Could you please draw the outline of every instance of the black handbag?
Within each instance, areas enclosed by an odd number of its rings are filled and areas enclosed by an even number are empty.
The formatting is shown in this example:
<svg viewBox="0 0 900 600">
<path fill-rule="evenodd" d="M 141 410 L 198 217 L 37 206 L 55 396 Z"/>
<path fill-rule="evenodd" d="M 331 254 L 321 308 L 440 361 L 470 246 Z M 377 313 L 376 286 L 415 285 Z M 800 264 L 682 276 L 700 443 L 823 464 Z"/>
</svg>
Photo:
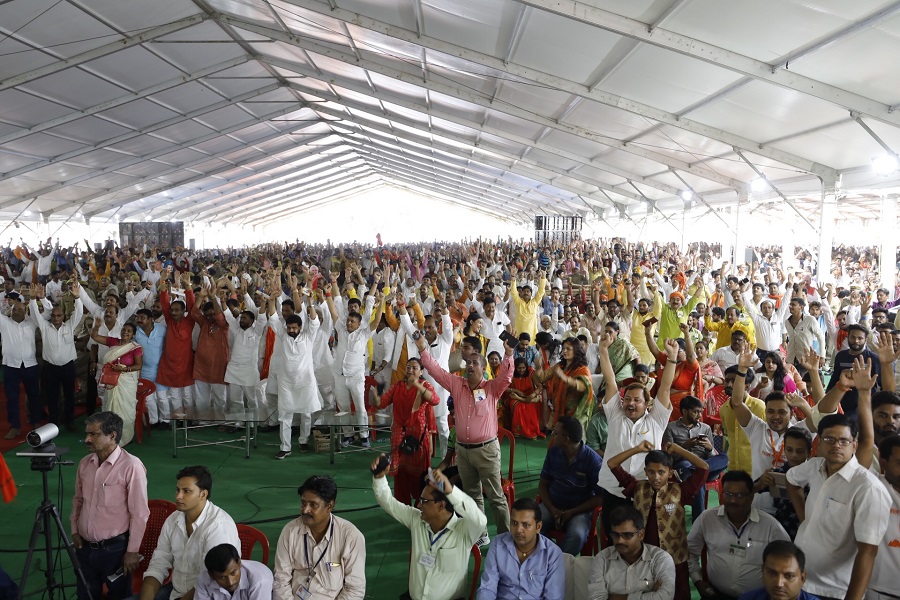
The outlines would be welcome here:
<svg viewBox="0 0 900 600">
<path fill-rule="evenodd" d="M 412 435 L 404 435 L 399 447 L 399 451 L 404 454 L 411 455 L 419 451 L 421 447 L 427 432 L 423 432 L 420 438 Z M 405 434 L 405 427 L 404 432 Z"/>
</svg>

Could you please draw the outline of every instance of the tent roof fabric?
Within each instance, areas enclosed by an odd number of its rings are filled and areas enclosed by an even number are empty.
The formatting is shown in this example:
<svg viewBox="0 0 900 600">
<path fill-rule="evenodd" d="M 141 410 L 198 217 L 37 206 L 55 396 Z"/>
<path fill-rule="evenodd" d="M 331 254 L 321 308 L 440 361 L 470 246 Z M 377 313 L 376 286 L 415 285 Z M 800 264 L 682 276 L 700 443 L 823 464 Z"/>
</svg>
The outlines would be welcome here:
<svg viewBox="0 0 900 600">
<path fill-rule="evenodd" d="M 897 192 L 899 173 L 875 174 L 872 159 L 900 150 L 900 48 L 900 1 L 764 0 L 327 0 L 0 0 L 0 219 L 38 213 L 54 220 L 81 216 L 98 220 L 174 219 L 262 225 L 384 185 L 397 186 L 523 224 L 539 214 L 609 218 L 651 208 L 670 214 L 692 208 L 718 210 L 742 200 L 766 211 L 787 200 L 814 225 L 821 192 L 835 187 L 855 219 L 878 207 L 878 198 Z M 763 176 L 766 184 L 748 196 L 749 181 Z"/>
</svg>

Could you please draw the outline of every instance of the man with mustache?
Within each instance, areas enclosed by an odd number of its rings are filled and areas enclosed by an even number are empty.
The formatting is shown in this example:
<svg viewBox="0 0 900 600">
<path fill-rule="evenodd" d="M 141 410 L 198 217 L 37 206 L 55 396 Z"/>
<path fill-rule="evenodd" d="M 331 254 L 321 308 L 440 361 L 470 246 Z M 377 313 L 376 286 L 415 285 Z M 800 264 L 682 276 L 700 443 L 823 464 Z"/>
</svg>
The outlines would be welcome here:
<svg viewBox="0 0 900 600">
<path fill-rule="evenodd" d="M 138 565 L 140 560 L 138 553 L 149 515 L 146 470 L 142 462 L 118 445 L 123 426 L 122 418 L 108 410 L 91 415 L 86 419 L 84 444 L 90 453 L 81 460 L 78 467 L 70 520 L 73 543 L 89 589 L 84 589 L 79 578 L 77 585 L 77 598 L 81 600 L 91 597 L 100 599 L 103 584 L 107 583 L 109 600 L 117 600 L 131 596 L 131 576 L 121 577 L 111 582 L 105 579 L 121 568 L 129 575 Z"/>
<path fill-rule="evenodd" d="M 333 479 L 327 476 L 311 476 L 297 489 L 301 499 L 301 516 L 287 524 L 279 537 L 275 559 L 273 600 L 292 600 L 296 598 L 304 600 L 361 600 L 365 597 L 366 581 L 365 573 L 366 553 L 365 537 L 351 522 L 333 515 L 337 493 L 337 486 Z"/>
</svg>

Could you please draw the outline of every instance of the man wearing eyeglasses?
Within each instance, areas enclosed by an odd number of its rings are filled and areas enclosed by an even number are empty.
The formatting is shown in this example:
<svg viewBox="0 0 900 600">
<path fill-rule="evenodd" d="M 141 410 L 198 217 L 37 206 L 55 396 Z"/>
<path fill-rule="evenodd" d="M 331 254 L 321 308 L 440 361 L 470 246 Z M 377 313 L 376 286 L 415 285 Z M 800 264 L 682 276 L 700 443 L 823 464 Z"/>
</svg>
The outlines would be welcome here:
<svg viewBox="0 0 900 600">
<path fill-rule="evenodd" d="M 410 577 L 408 597 L 412 600 L 450 600 L 466 596 L 466 577 L 472 545 L 480 536 L 487 522 L 484 512 L 480 510 L 474 500 L 452 484 L 440 470 L 435 470 L 420 494 L 418 507 L 412 507 L 395 499 L 385 478 L 389 464 L 379 464 L 383 454 L 372 462 L 373 488 L 377 503 L 391 516 L 411 531 Z"/>
<path fill-rule="evenodd" d="M 672 557 L 665 551 L 657 547 L 644 543 L 645 526 L 643 514 L 633 506 L 623 505 L 614 509 L 610 517 L 610 533 L 614 546 L 606 548 L 594 557 L 588 589 L 588 597 L 592 600 L 622 600 L 639 597 L 643 600 L 672 600 L 675 592 L 675 566 Z"/>
<path fill-rule="evenodd" d="M 787 474 L 788 492 L 801 523 L 795 543 L 806 553 L 808 573 L 805 589 L 823 599 L 840 598 L 859 600 L 865 597 L 879 545 L 887 531 L 891 502 L 887 491 L 874 474 L 858 463 L 855 455 L 858 443 L 856 423 L 846 415 L 838 414 L 825 416 L 819 423 L 819 456 L 789 470 Z M 804 503 L 802 489 L 809 484 L 810 492 Z M 854 366 L 854 381 L 859 369 Z"/>
<path fill-rule="evenodd" d="M 789 540 L 788 534 L 774 517 L 753 507 L 753 480 L 747 472 L 734 470 L 726 472 L 722 481 L 723 490 L 720 508 L 705 511 L 694 521 L 688 537 L 688 563 L 691 579 L 703 599 L 732 600 L 746 592 L 763 586 L 761 570 L 763 552 L 768 543 L 775 540 Z M 705 561 L 706 579 L 699 563 L 705 548 L 706 554 Z"/>
</svg>

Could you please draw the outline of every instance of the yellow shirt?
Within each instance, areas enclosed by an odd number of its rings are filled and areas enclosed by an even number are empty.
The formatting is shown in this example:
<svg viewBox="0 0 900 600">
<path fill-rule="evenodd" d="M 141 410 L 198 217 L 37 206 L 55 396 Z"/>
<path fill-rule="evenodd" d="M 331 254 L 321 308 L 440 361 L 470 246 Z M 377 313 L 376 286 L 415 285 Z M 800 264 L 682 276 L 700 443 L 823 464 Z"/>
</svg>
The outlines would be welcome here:
<svg viewBox="0 0 900 600">
<path fill-rule="evenodd" d="M 544 295 L 546 287 L 546 278 L 542 278 L 538 283 L 538 287 L 536 292 L 528 302 L 524 301 L 517 293 L 511 293 L 510 295 L 515 313 L 515 331 L 517 336 L 524 332 L 530 334 L 532 346 L 535 342 L 537 327 L 537 312 L 541 306 L 541 301 Z"/>
<path fill-rule="evenodd" d="M 720 407 L 719 414 L 728 440 L 728 444 L 729 470 L 742 470 L 749 474 L 753 473 L 752 464 L 752 451 L 750 443 L 742 427 L 738 424 L 737 419 L 729 401 Z M 764 420 L 765 416 L 765 404 L 762 400 L 748 396 L 744 403 L 752 413 Z"/>
</svg>

